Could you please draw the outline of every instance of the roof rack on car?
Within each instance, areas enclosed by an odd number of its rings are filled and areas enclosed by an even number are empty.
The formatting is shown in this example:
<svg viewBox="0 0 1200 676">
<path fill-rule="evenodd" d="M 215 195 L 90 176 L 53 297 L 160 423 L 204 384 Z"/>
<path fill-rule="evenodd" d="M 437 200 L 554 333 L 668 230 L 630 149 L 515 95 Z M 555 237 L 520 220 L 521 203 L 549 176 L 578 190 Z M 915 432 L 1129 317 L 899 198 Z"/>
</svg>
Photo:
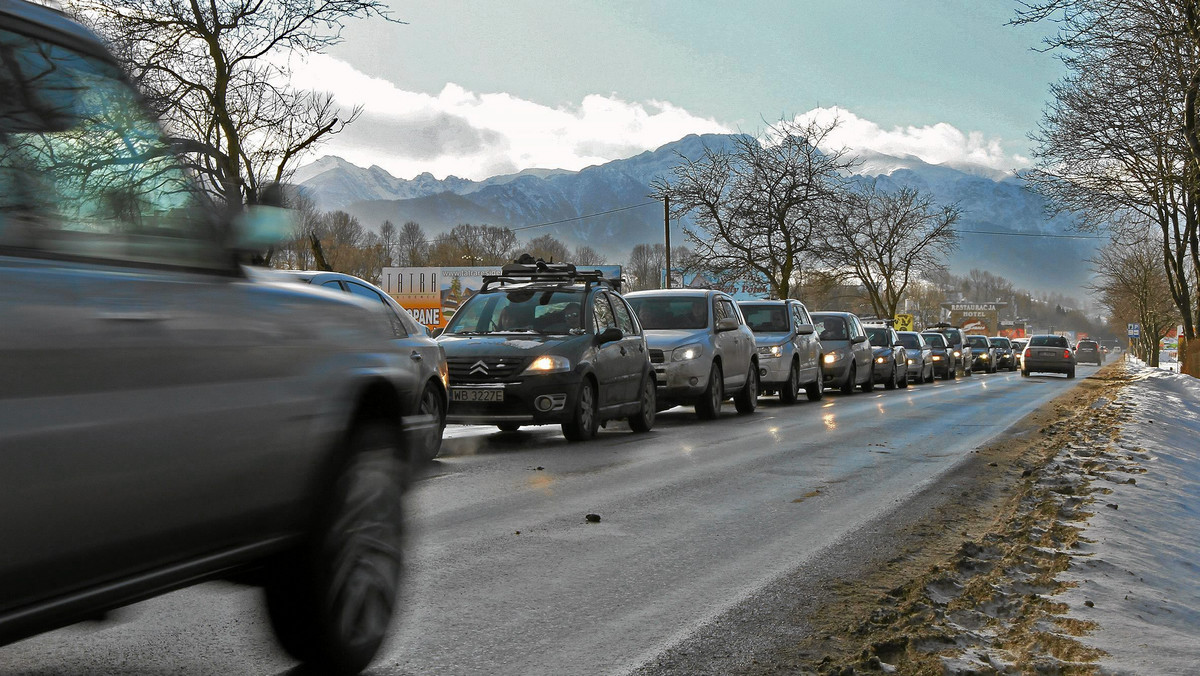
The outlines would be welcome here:
<svg viewBox="0 0 1200 676">
<path fill-rule="evenodd" d="M 524 254 L 511 263 L 503 266 L 500 275 L 484 275 L 481 291 L 486 291 L 492 285 L 517 284 L 540 282 L 570 284 L 583 282 L 586 287 L 595 284 L 605 284 L 619 292 L 622 280 L 618 278 L 606 278 L 600 270 L 578 270 L 574 264 L 566 263 L 548 263 L 540 258 L 535 258 L 528 254 Z"/>
</svg>

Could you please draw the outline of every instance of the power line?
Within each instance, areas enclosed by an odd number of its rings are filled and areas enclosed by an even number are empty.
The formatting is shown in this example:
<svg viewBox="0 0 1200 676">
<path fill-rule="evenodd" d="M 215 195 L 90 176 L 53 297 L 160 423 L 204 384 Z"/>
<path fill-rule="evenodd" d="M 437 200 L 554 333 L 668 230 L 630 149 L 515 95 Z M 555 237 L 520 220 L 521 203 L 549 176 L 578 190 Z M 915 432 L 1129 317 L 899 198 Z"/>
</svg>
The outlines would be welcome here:
<svg viewBox="0 0 1200 676">
<path fill-rule="evenodd" d="M 658 200 L 616 208 L 610 210 L 583 215 L 575 217 L 548 222 L 511 228 L 512 232 L 582 220 L 588 218 L 609 214 L 642 207 L 653 204 L 659 204 Z"/>
<path fill-rule="evenodd" d="M 1108 239 L 1104 235 L 1088 234 L 1057 234 L 1035 233 L 1004 233 L 996 231 L 954 231 L 966 234 L 989 234 L 1000 235 L 1000 237 L 1041 237 L 1059 239 Z"/>
</svg>

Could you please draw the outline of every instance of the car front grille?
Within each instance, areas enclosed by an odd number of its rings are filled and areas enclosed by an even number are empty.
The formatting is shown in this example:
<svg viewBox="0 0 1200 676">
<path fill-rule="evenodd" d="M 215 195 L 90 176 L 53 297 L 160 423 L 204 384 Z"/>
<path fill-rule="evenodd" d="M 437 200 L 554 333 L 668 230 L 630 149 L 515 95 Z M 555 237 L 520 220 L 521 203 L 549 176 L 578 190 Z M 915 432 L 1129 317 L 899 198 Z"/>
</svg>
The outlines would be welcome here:
<svg viewBox="0 0 1200 676">
<path fill-rule="evenodd" d="M 650 359 L 651 363 L 658 364 L 666 363 L 665 362 L 664 350 L 652 348 L 649 351 Z"/>
<path fill-rule="evenodd" d="M 502 382 L 511 380 L 521 373 L 530 360 L 526 358 L 512 357 L 508 358 L 486 357 L 447 357 L 450 384 L 469 383 L 487 383 Z"/>
</svg>

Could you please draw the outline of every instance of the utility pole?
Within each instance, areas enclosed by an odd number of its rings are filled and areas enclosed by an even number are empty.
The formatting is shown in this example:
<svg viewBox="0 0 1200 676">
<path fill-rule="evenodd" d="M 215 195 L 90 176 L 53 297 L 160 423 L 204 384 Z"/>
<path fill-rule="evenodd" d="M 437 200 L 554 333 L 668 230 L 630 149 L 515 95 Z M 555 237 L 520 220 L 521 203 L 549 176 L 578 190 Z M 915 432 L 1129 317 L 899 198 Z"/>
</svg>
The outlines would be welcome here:
<svg viewBox="0 0 1200 676">
<path fill-rule="evenodd" d="M 665 288 L 671 289 L 671 253 L 670 230 L 670 217 L 669 196 L 664 196 L 664 214 L 665 268 Z"/>
</svg>

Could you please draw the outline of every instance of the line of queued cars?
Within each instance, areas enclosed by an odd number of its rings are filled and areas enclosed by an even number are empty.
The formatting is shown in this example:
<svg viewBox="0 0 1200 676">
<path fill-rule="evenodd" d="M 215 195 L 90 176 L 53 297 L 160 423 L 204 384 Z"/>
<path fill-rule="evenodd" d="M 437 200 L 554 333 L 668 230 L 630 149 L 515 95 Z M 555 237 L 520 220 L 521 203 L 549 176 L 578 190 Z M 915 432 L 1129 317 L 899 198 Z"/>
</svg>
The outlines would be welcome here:
<svg viewBox="0 0 1200 676">
<path fill-rule="evenodd" d="M 623 420 L 635 434 L 651 430 L 657 413 L 676 406 L 691 406 L 704 421 L 720 416 L 724 402 L 732 398 L 738 415 L 754 413 L 761 395 L 776 396 L 785 404 L 797 403 L 802 394 L 810 401 L 820 400 L 827 389 L 871 392 L 878 384 L 890 390 L 985 372 L 1019 369 L 1019 357 L 1008 338 L 971 335 L 956 327 L 941 324 L 922 332 L 897 330 L 887 321 L 863 319 L 850 312 L 812 312 L 799 300 L 741 300 L 714 289 L 662 289 L 621 293 L 621 281 L 569 264 L 555 264 L 525 256 L 503 267 L 500 274 L 485 277 L 481 290 L 460 306 L 438 338 L 449 366 L 447 423 L 494 425 L 508 433 L 524 426 L 558 424 L 569 441 L 586 441 L 611 421 Z M 1029 366 L 1050 371 L 1058 367 L 1044 362 L 1036 340 Z"/>
</svg>

